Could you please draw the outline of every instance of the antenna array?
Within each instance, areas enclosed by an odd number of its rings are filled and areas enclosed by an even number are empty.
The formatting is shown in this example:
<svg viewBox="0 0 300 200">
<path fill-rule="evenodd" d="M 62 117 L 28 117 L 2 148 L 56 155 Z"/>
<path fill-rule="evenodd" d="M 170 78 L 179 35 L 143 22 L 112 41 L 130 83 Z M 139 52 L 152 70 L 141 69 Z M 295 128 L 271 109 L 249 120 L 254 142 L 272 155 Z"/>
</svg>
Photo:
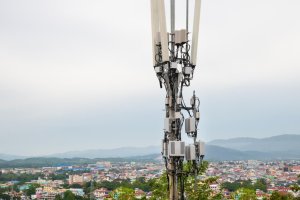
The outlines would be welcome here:
<svg viewBox="0 0 300 200">
<path fill-rule="evenodd" d="M 164 0 L 151 0 L 152 43 L 153 59 L 153 64 L 156 75 L 159 81 L 160 87 L 166 89 L 165 105 L 166 111 L 165 115 L 164 136 L 162 143 L 162 155 L 164 159 L 168 176 L 169 200 L 185 199 L 184 186 L 184 179 L 188 176 L 195 176 L 195 182 L 204 156 L 204 142 L 197 140 L 197 136 L 198 132 L 197 128 L 200 118 L 200 110 L 199 112 L 200 101 L 194 92 L 190 100 L 190 105 L 186 105 L 183 96 L 183 87 L 189 87 L 194 75 L 194 71 L 196 67 L 199 29 L 200 18 L 201 0 L 195 0 L 192 40 L 189 40 L 190 33 L 188 32 L 189 24 L 189 0 L 186 0 L 186 25 L 185 29 L 175 29 L 175 0 L 170 0 L 171 17 L 170 15 L 171 29 L 168 33 L 166 23 L 165 5 Z M 181 139 L 181 131 L 184 123 L 185 127 L 185 133 L 194 140 L 192 144 L 187 145 Z M 183 164 L 186 160 L 192 167 L 189 171 L 184 171 Z M 188 115 L 188 119 L 183 115 L 182 111 L 186 111 Z"/>
</svg>

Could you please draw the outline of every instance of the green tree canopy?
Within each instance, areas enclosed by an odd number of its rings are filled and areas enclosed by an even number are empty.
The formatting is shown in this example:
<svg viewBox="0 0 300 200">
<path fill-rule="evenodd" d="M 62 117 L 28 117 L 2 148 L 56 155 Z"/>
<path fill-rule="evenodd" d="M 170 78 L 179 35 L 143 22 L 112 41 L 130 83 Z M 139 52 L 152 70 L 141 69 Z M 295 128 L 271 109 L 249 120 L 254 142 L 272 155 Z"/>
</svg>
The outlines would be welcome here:
<svg viewBox="0 0 300 200">
<path fill-rule="evenodd" d="M 254 190 L 246 188 L 242 188 L 238 189 L 234 194 L 233 192 L 233 197 L 234 199 L 243 200 L 256 200 L 256 194 Z"/>
<path fill-rule="evenodd" d="M 274 191 L 271 196 L 270 199 L 271 200 L 294 200 L 295 198 L 290 194 L 285 195 L 283 194 L 278 193 L 280 192 Z"/>
<path fill-rule="evenodd" d="M 135 198 L 134 190 L 129 188 L 121 187 L 120 187 L 116 189 L 111 193 L 111 197 L 115 200 L 134 200 Z"/>
<path fill-rule="evenodd" d="M 222 199 L 222 197 L 221 193 L 213 191 L 210 188 L 210 184 L 214 183 L 217 179 L 217 177 L 213 177 L 203 180 L 199 180 L 195 179 L 195 176 L 190 176 L 186 178 L 185 177 L 184 183 L 185 181 L 185 192 L 184 196 L 189 200 L 217 200 Z M 168 198 L 168 191 L 167 193 L 168 187 L 167 175 L 165 172 L 160 178 L 155 181 L 152 185 L 153 190 L 151 200 L 167 200 Z M 199 175 L 204 174 L 208 167 L 208 162 L 204 161 L 199 170 Z M 188 163 L 184 165 L 184 172 L 188 172 L 192 170 L 191 165 L 192 164 Z"/>
<path fill-rule="evenodd" d="M 40 185 L 38 184 L 31 184 L 27 190 L 25 190 L 25 194 L 30 197 L 32 195 L 36 193 L 36 188 L 40 187 Z"/>
</svg>

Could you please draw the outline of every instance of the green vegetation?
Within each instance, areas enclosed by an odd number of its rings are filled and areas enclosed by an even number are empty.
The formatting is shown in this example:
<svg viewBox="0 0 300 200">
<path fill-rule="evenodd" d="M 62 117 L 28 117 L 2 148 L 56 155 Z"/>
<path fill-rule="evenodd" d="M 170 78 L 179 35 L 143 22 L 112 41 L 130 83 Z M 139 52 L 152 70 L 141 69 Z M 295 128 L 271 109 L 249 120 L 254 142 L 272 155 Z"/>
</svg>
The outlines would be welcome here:
<svg viewBox="0 0 300 200">
<path fill-rule="evenodd" d="M 68 190 L 62 195 L 57 195 L 55 200 L 81 200 L 92 199 L 92 192 L 96 189 L 103 187 L 112 191 L 110 195 L 113 199 L 124 200 L 137 200 L 134 196 L 134 189 L 138 188 L 146 192 L 152 191 L 152 195 L 151 200 L 168 200 L 168 188 L 167 175 L 165 172 L 160 178 L 148 180 L 144 178 L 138 178 L 134 181 L 117 179 L 111 182 L 105 181 L 98 183 L 93 181 L 82 184 L 84 185 L 74 184 L 70 185 L 66 184 L 63 185 L 64 188 L 82 188 L 86 195 L 83 197 L 74 195 L 73 193 Z M 184 179 L 186 200 L 219 200 L 223 198 L 221 193 L 215 192 L 210 189 L 209 185 L 217 182 L 218 177 L 213 177 L 205 179 L 195 180 L 195 176 L 191 176 Z M 5 174 L 0 174 L 0 182 L 15 181 L 19 181 L 19 182 L 7 188 L 0 188 L 0 200 L 10 199 L 9 195 L 6 194 L 7 191 L 18 191 L 19 187 L 18 186 L 30 181 L 40 178 L 46 178 L 54 180 L 67 180 L 67 175 L 73 172 L 71 171 L 59 171 L 54 174 L 51 174 L 46 177 L 39 173 L 35 174 L 15 174 L 11 173 Z M 232 183 L 226 182 L 222 184 L 221 189 L 228 189 L 232 194 L 232 199 L 247 200 L 252 200 L 256 199 L 255 189 L 258 189 L 267 193 L 267 184 L 265 179 L 259 179 L 254 183 L 249 180 L 244 181 L 240 180 Z M 277 192 L 273 192 L 269 200 L 300 200 L 300 198 L 295 198 L 290 194 L 284 195 Z M 29 196 L 35 193 L 37 187 L 41 187 L 37 184 L 31 184 L 29 188 L 23 191 L 28 196 Z M 204 174 L 208 167 L 208 162 L 204 161 L 203 164 L 199 170 L 199 175 Z M 184 164 L 184 172 L 191 172 L 191 164 Z M 296 184 L 289 187 L 295 192 L 300 190 L 300 186 Z M 81 173 L 83 172 L 81 171 L 73 173 Z M 300 181 L 300 175 L 299 177 L 298 184 Z M 146 197 L 141 198 L 144 200 Z"/>
<path fill-rule="evenodd" d="M 168 188 L 167 175 L 165 172 L 162 176 L 154 181 L 151 186 L 152 186 L 152 196 L 151 200 L 157 199 L 158 200 L 163 200 L 167 199 L 167 192 L 166 192 Z"/>
<path fill-rule="evenodd" d="M 40 185 L 38 184 L 31 184 L 27 190 L 25 190 L 25 194 L 30 197 L 32 195 L 36 193 L 36 188 L 40 187 Z"/>
<path fill-rule="evenodd" d="M 62 172 L 64 173 L 58 173 L 50 174 L 48 177 L 48 179 L 55 180 L 66 180 L 68 177 L 67 172 Z M 70 174 L 69 172 L 68 174 Z"/>
<path fill-rule="evenodd" d="M 61 196 L 62 195 L 57 195 L 55 196 L 55 200 L 88 200 L 90 199 L 79 196 L 75 195 L 69 190 L 68 190 Z"/>
<path fill-rule="evenodd" d="M 118 188 L 111 193 L 110 196 L 114 198 L 112 199 L 125 200 L 133 200 L 137 199 L 135 197 L 134 190 L 129 188 L 121 187 Z"/>
<path fill-rule="evenodd" d="M 9 195 L 5 194 L 4 194 L 0 192 L 0 199 L 5 200 L 10 200 L 11 199 Z"/>
<path fill-rule="evenodd" d="M 195 180 L 195 178 L 191 176 L 184 180 L 185 182 L 186 198 L 190 200 L 217 200 L 222 199 L 222 194 L 220 193 L 216 193 L 210 189 L 209 185 L 213 183 L 217 180 L 217 177 L 212 177 L 205 180 Z M 167 175 L 165 174 L 158 179 L 154 183 L 152 191 L 153 191 L 153 195 L 150 200 L 166 200 L 168 199 L 167 194 Z M 199 171 L 199 175 L 203 174 L 206 170 L 208 166 L 208 162 L 204 161 Z M 184 167 L 185 170 L 189 170 L 190 166 L 191 165 L 187 164 Z"/>
<path fill-rule="evenodd" d="M 298 198 L 294 198 L 291 194 L 287 194 L 285 195 L 278 193 L 280 192 L 274 191 L 271 196 L 270 199 L 271 200 L 295 200 Z"/>
<path fill-rule="evenodd" d="M 300 190 L 300 186 L 297 184 L 293 185 L 291 185 L 290 188 L 292 191 L 297 192 Z"/>
<path fill-rule="evenodd" d="M 148 157 L 144 157 L 142 156 L 138 157 L 120 158 L 97 158 L 93 159 L 85 158 L 51 158 L 39 157 L 23 159 L 19 159 L 8 161 L 0 161 L 0 169 L 3 168 L 18 168 L 22 167 L 27 168 L 50 167 L 72 165 L 80 165 L 93 164 L 99 161 L 120 162 L 147 162 L 149 161 L 154 162 L 154 155 L 149 155 Z"/>
<path fill-rule="evenodd" d="M 222 188 L 227 189 L 231 192 L 234 192 L 241 188 L 243 188 L 253 190 L 255 191 L 257 189 L 261 190 L 265 192 L 267 191 L 267 184 L 265 180 L 266 179 L 259 179 L 255 182 L 257 183 L 251 184 L 253 183 L 249 180 L 245 181 L 236 181 L 232 183 L 228 182 L 226 182 L 222 184 Z"/>
<path fill-rule="evenodd" d="M 241 188 L 239 189 L 235 192 L 234 192 L 232 196 L 234 199 L 245 200 L 256 200 L 256 194 L 254 190 L 246 188 Z"/>
<path fill-rule="evenodd" d="M 90 198 L 91 192 L 99 188 L 103 187 L 107 189 L 112 191 L 110 195 L 113 199 L 124 200 L 135 200 L 134 193 L 134 189 L 138 188 L 146 192 L 152 191 L 152 196 L 151 200 L 167 200 L 167 192 L 168 185 L 166 172 L 159 178 L 146 181 L 145 178 L 137 178 L 134 182 L 130 182 L 130 180 L 115 180 L 111 182 L 107 181 L 104 181 L 100 183 L 94 182 L 89 182 L 84 184 L 83 186 L 79 185 L 71 185 L 77 188 L 81 187 L 87 195 L 87 198 Z M 187 199 L 192 200 L 196 200 L 200 199 L 205 200 L 218 200 L 222 198 L 222 195 L 219 193 L 215 193 L 210 189 L 209 185 L 213 183 L 218 179 L 215 177 L 209 178 L 205 180 L 197 180 L 193 177 L 189 177 L 184 180 L 185 182 L 185 186 Z M 206 170 L 208 166 L 208 162 L 204 162 L 201 168 L 199 171 L 199 175 L 203 174 Z M 185 165 L 184 168 L 185 170 L 189 170 L 190 165 Z M 56 200 L 60 200 L 58 196 Z M 67 198 L 73 198 L 72 196 Z"/>
<path fill-rule="evenodd" d="M 18 174 L 10 173 L 6 173 L 4 174 L 0 174 L 0 183 L 3 182 L 14 181 L 18 181 L 22 183 L 28 182 L 32 180 L 37 180 L 39 177 L 42 178 L 44 177 L 44 175 L 40 173 L 34 174 Z"/>
<path fill-rule="evenodd" d="M 123 187 L 133 189 L 138 188 L 146 192 L 148 192 L 152 190 L 152 185 L 154 184 L 155 180 L 152 180 L 146 181 L 145 178 L 138 178 L 133 182 L 131 184 L 130 180 L 115 180 L 111 182 L 107 181 L 102 181 L 104 182 L 98 183 L 94 182 L 93 188 L 99 188 L 103 187 L 108 189 L 110 190 L 114 190 L 118 188 Z"/>
</svg>

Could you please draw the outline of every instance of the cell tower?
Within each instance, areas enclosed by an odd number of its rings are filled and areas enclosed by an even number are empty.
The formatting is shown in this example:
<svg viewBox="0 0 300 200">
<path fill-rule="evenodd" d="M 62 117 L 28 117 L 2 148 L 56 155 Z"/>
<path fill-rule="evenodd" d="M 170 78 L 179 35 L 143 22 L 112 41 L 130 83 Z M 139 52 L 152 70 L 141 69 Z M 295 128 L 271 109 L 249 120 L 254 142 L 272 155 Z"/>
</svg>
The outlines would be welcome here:
<svg viewBox="0 0 300 200">
<path fill-rule="evenodd" d="M 195 0 L 192 40 L 189 40 L 189 0 L 186 0 L 186 8 L 184 8 L 186 13 L 186 27 L 179 30 L 175 29 L 175 0 L 170 0 L 170 25 L 171 29 L 168 33 L 166 24 L 165 5 L 164 0 L 151 0 L 152 41 L 153 53 L 153 65 L 161 88 L 166 88 L 165 109 L 165 114 L 164 137 L 162 141 L 162 155 L 165 162 L 168 181 L 169 199 L 172 200 L 185 199 L 184 186 L 184 179 L 188 176 L 195 176 L 195 181 L 204 155 L 204 142 L 197 140 L 197 128 L 200 118 L 200 114 L 199 110 L 200 102 L 199 98 L 194 93 L 190 100 L 190 106 L 185 104 L 182 91 L 184 87 L 189 87 L 196 67 L 198 39 L 200 16 L 201 0 Z M 184 123 L 185 125 L 185 133 L 194 140 L 192 144 L 187 145 L 181 139 L 181 130 Z M 186 160 L 193 168 L 189 171 L 183 171 L 183 164 Z M 182 110 L 186 111 L 189 117 L 185 119 Z"/>
</svg>

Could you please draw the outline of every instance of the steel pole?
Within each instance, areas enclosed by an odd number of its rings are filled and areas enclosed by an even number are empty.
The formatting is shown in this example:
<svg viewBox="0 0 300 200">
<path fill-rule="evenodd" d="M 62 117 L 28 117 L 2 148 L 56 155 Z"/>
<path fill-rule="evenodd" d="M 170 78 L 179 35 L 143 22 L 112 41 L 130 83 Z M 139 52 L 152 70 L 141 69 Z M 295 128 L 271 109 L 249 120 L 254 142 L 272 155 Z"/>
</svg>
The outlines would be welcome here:
<svg viewBox="0 0 300 200">
<path fill-rule="evenodd" d="M 170 159 L 169 166 L 169 175 L 168 173 L 169 179 L 169 185 L 170 189 L 169 194 L 169 199 L 172 200 L 178 200 L 178 188 L 176 172 L 176 165 L 175 158 L 171 157 Z M 175 57 L 174 53 L 175 49 L 175 21 L 175 0 L 170 0 L 170 11 L 171 17 L 170 15 L 171 23 L 171 48 L 170 61 L 173 61 Z M 168 90 L 169 98 L 173 99 L 172 100 L 172 104 L 170 105 L 176 105 L 176 100 L 174 103 L 174 99 L 176 99 L 176 96 L 175 91 L 177 91 L 178 85 L 174 83 L 173 87 L 177 88 L 176 89 L 169 87 Z M 175 110 L 174 106 L 168 106 L 168 115 L 174 119 L 175 115 Z M 176 130 L 172 129 L 170 136 L 170 140 L 176 140 Z M 175 77 L 170 77 L 173 78 Z"/>
</svg>

